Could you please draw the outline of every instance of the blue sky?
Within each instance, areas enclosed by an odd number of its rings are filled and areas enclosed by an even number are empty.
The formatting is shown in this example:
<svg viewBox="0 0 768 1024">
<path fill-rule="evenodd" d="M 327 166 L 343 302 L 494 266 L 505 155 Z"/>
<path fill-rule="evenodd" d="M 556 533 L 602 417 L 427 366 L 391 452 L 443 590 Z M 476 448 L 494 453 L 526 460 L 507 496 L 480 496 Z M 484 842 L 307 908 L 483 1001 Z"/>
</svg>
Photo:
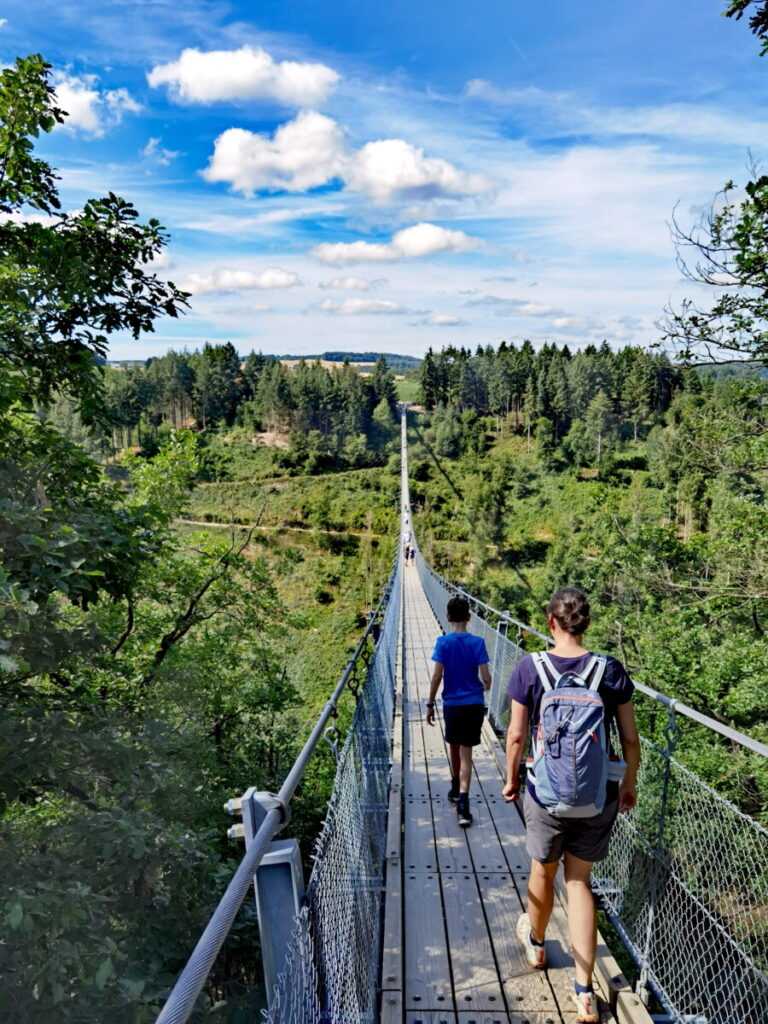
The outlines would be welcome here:
<svg viewBox="0 0 768 1024">
<path fill-rule="evenodd" d="M 42 141 L 39 152 L 61 171 L 64 208 L 77 211 L 86 198 L 114 190 L 134 202 L 145 219 L 156 215 L 171 233 L 171 245 L 157 272 L 194 293 L 188 315 L 139 339 L 113 338 L 113 358 L 144 358 L 167 350 L 230 339 L 241 352 L 314 353 L 329 349 L 424 353 L 428 347 L 519 342 L 649 344 L 659 339 L 655 323 L 665 305 L 692 293 L 680 278 L 666 225 L 677 203 L 681 220 L 691 223 L 726 180 L 746 181 L 748 154 L 766 160 L 768 63 L 745 25 L 719 17 L 726 0 L 617 0 L 459 3 L 455 0 L 390 0 L 385 6 L 350 0 L 263 0 L 258 4 L 157 0 L 103 0 L 92 13 L 83 3 L 5 0 L 0 17 L 0 62 L 39 51 L 54 65 L 60 104 L 71 113 L 68 124 Z"/>
</svg>

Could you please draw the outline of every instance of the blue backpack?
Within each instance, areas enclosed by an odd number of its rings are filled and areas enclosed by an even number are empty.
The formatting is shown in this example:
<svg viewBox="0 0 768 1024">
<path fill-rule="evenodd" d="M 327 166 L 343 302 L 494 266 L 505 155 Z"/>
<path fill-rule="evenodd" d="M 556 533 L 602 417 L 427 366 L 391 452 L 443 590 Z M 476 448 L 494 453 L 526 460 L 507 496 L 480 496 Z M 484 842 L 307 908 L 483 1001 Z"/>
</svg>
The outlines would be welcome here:
<svg viewBox="0 0 768 1024">
<path fill-rule="evenodd" d="M 593 655 L 583 675 L 569 670 L 560 673 L 545 652 L 536 652 L 532 656 L 535 668 L 544 690 L 540 706 L 540 718 L 537 732 L 533 739 L 532 775 L 537 797 L 541 804 L 557 817 L 574 818 L 595 816 L 603 809 L 606 797 L 606 785 L 609 775 L 609 759 L 604 718 L 605 707 L 598 690 L 606 669 L 607 659 L 601 655 Z"/>
</svg>

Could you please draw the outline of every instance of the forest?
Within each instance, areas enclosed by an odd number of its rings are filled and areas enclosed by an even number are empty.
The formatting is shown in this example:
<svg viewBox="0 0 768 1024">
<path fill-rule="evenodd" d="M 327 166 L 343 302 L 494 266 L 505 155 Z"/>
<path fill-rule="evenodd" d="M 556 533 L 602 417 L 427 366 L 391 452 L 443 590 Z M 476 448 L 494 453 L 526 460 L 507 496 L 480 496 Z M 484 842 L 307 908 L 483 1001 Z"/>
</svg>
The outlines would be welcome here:
<svg viewBox="0 0 768 1024">
<path fill-rule="evenodd" d="M 350 361 L 330 370 L 311 359 L 288 369 L 279 359 L 213 344 L 131 365 L 105 366 L 110 332 L 147 333 L 160 318 L 182 316 L 190 297 L 149 268 L 169 239 L 161 224 L 113 193 L 63 214 L 55 170 L 35 154 L 35 139 L 63 122 L 44 59 L 31 55 L 0 71 L 0 250 L 0 630 L 0 912 L 8 941 L 0 941 L 0 1020 L 22 1024 L 151 1022 L 239 859 L 240 849 L 226 839 L 222 802 L 253 784 L 276 790 L 357 640 L 396 555 L 399 479 L 397 384 L 385 358 L 363 376 Z M 714 286 L 712 304 L 666 311 L 660 349 L 534 346 L 524 340 L 430 351 L 411 374 L 418 401 L 408 411 L 413 522 L 424 554 L 439 572 L 539 629 L 548 593 L 566 583 L 582 585 L 593 600 L 592 645 L 619 655 L 638 679 L 764 741 L 768 740 L 768 553 L 768 382 L 761 372 L 768 361 L 768 178 L 756 174 L 738 190 L 729 182 L 712 212 L 693 228 L 679 227 L 678 244 L 700 246 L 690 274 Z M 251 1020 L 263 1001 L 254 910 L 245 906 L 219 960 L 195 1019 Z M 747 813 L 768 821 L 766 767 L 724 748 L 689 751 L 690 764 Z M 332 783 L 333 757 L 326 750 L 314 761 L 294 803 L 291 830 L 308 858 Z M 739 17 L 749 5 L 739 1 L 727 13 Z"/>
</svg>

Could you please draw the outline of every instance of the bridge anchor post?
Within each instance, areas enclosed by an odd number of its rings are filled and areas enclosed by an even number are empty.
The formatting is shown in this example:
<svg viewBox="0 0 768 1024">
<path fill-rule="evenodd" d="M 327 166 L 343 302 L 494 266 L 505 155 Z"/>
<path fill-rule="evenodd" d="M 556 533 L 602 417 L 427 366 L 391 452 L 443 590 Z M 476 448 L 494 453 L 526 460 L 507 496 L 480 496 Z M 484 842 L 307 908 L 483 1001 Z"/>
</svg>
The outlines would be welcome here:
<svg viewBox="0 0 768 1024">
<path fill-rule="evenodd" d="M 254 877 L 254 885 L 262 951 L 262 961 L 269 1008 L 272 1008 L 278 975 L 284 968 L 288 949 L 297 926 L 296 921 L 302 910 L 305 892 L 301 855 L 297 839 L 271 841 Z M 289 809 L 282 806 L 278 796 L 251 788 L 241 798 L 245 842 L 247 847 L 251 845 L 268 810 L 278 805 L 287 823 Z"/>
</svg>

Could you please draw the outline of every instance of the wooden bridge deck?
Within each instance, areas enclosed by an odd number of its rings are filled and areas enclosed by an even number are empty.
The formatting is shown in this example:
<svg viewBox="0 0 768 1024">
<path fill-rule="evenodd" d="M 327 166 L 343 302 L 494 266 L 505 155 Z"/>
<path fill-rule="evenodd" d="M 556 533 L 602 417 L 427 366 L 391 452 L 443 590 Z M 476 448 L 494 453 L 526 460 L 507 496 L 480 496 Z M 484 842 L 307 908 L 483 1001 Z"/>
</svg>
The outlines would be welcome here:
<svg viewBox="0 0 768 1024">
<path fill-rule="evenodd" d="M 503 782 L 499 742 L 486 721 L 482 744 L 477 748 L 469 803 L 475 820 L 468 830 L 459 829 L 454 806 L 446 799 L 450 783 L 449 761 L 440 723 L 430 728 L 425 719 L 434 639 L 442 631 L 429 606 L 415 567 L 403 568 L 403 612 L 400 642 L 401 666 L 396 705 L 387 853 L 381 1020 L 384 1024 L 573 1024 L 577 1018 L 570 994 L 573 967 L 565 915 L 558 899 L 546 938 L 550 969 L 537 973 L 528 968 L 514 933 L 518 915 L 525 908 L 528 859 L 525 849 L 525 829 L 519 811 L 500 796 Z M 615 1016 L 606 1002 L 602 1021 L 650 1020 L 635 997 L 641 1013 Z M 599 950 L 611 973 L 620 973 L 604 946 Z"/>
</svg>

